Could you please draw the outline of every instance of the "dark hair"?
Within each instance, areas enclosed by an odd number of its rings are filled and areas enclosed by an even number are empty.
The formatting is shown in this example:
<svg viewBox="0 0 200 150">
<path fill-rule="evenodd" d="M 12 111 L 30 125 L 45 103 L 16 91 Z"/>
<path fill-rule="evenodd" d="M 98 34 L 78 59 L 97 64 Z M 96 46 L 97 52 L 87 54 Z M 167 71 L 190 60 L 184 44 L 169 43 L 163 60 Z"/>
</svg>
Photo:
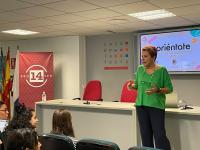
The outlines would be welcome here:
<svg viewBox="0 0 200 150">
<path fill-rule="evenodd" d="M 74 137 L 74 131 L 73 129 L 71 116 L 70 112 L 67 112 L 69 111 L 62 109 L 58 109 L 60 110 L 56 110 L 53 115 L 52 124 L 52 132 L 50 133 L 59 134 L 63 134 L 69 136 Z"/>
<path fill-rule="evenodd" d="M 8 125 L 5 130 L 9 130 L 23 128 L 33 128 L 33 127 L 30 122 L 30 121 L 32 117 L 32 113 L 35 111 L 31 108 L 25 108 L 27 107 L 23 104 L 19 104 L 15 106 L 13 118 L 9 121 Z"/>
<path fill-rule="evenodd" d="M 3 107 L 1 106 L 6 104 L 2 101 L 0 101 L 0 107 Z"/>
<path fill-rule="evenodd" d="M 157 48 L 153 46 L 149 45 L 150 46 L 146 46 L 142 48 L 142 51 L 147 51 L 150 55 L 151 57 L 155 57 L 155 61 L 157 57 Z"/>
<path fill-rule="evenodd" d="M 27 148 L 34 150 L 35 150 L 37 145 L 38 145 L 38 139 L 37 132 L 35 130 L 28 128 L 21 128 L 23 129 L 19 129 L 8 131 L 7 131 L 4 133 L 5 135 L 4 148 L 7 150 L 25 150 Z"/>
</svg>

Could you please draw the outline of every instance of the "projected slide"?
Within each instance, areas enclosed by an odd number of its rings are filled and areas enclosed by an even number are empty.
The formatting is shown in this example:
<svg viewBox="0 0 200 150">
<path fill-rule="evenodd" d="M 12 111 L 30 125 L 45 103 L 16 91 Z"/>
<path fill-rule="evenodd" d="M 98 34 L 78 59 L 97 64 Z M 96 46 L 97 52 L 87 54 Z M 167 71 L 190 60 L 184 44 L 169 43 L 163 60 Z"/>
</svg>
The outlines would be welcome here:
<svg viewBox="0 0 200 150">
<path fill-rule="evenodd" d="M 141 45 L 141 50 L 144 46 L 151 45 L 157 47 L 158 51 L 157 63 L 164 66 L 169 70 L 167 71 L 180 72 L 199 72 L 200 70 L 200 30 L 191 30 L 189 31 L 172 32 L 164 33 L 143 35 L 141 35 L 140 43 Z"/>
</svg>

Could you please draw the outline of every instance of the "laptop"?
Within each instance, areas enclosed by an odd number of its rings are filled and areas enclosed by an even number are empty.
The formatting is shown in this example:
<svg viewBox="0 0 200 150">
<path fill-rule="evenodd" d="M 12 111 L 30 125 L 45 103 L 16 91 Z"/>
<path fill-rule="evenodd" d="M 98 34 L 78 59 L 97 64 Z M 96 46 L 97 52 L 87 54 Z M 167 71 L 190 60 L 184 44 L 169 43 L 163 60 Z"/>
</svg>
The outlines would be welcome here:
<svg viewBox="0 0 200 150">
<path fill-rule="evenodd" d="M 169 94 L 166 94 L 166 108 L 178 108 L 178 96 L 176 92 L 173 92 Z"/>
</svg>

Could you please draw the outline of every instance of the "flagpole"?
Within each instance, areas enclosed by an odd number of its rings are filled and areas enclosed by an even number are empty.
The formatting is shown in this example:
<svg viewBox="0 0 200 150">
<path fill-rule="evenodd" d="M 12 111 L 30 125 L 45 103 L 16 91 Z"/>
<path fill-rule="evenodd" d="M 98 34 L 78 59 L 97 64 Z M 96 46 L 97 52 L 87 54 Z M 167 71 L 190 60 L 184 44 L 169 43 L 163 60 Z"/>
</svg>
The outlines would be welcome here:
<svg viewBox="0 0 200 150">
<path fill-rule="evenodd" d="M 11 118 L 12 118 L 14 113 L 14 109 L 15 103 L 19 97 L 19 47 L 17 44 L 17 52 L 16 57 L 15 68 L 13 77 L 12 92 L 13 93 L 11 103 Z"/>
<path fill-rule="evenodd" d="M 1 73 L 0 78 L 1 76 L 0 83 L 0 99 L 2 102 L 2 99 L 3 95 L 2 97 L 3 91 L 3 67 L 4 69 L 3 64 L 4 66 L 3 59 L 3 47 L 1 47 L 1 53 L 0 66 L 0 75 Z"/>
</svg>

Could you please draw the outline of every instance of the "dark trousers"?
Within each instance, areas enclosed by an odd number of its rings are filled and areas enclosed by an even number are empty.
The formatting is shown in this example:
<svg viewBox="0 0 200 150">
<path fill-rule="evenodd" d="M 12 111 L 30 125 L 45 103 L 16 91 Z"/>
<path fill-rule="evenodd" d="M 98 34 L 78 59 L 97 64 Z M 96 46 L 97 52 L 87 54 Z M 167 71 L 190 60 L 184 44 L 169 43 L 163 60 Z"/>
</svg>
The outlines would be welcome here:
<svg viewBox="0 0 200 150">
<path fill-rule="evenodd" d="M 154 143 L 153 138 L 155 141 L 155 147 L 159 149 L 166 150 L 171 150 L 170 143 L 166 135 L 165 126 L 165 110 L 155 108 L 151 107 L 141 106 L 137 106 L 136 108 L 138 120 L 139 122 L 140 130 L 142 141 L 143 146 L 148 147 L 154 147 Z"/>
</svg>

